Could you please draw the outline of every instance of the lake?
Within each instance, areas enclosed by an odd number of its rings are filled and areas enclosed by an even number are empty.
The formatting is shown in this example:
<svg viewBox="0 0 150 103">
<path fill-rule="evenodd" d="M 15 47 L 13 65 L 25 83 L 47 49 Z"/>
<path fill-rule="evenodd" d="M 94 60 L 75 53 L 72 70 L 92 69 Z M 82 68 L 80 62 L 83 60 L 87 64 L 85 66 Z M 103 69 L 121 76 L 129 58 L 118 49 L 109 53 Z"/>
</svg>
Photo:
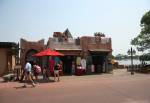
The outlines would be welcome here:
<svg viewBox="0 0 150 103">
<path fill-rule="evenodd" d="M 118 65 L 131 65 L 131 59 L 126 59 L 124 60 L 118 60 L 116 61 L 120 64 Z M 137 65 L 142 63 L 137 59 L 135 59 L 134 58 L 133 63 L 134 65 L 138 64 Z"/>
</svg>

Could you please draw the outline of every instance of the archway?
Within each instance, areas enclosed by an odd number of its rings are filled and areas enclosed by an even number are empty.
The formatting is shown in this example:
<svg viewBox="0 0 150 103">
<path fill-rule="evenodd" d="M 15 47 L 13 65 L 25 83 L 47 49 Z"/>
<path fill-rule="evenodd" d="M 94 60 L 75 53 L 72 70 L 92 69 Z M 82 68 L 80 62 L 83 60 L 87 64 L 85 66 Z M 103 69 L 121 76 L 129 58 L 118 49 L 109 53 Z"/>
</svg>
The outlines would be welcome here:
<svg viewBox="0 0 150 103">
<path fill-rule="evenodd" d="M 29 49 L 25 55 L 25 61 L 30 61 L 32 64 L 35 60 L 36 62 L 36 57 L 33 56 L 33 54 L 37 53 L 37 50 L 31 49 L 30 50 Z"/>
</svg>

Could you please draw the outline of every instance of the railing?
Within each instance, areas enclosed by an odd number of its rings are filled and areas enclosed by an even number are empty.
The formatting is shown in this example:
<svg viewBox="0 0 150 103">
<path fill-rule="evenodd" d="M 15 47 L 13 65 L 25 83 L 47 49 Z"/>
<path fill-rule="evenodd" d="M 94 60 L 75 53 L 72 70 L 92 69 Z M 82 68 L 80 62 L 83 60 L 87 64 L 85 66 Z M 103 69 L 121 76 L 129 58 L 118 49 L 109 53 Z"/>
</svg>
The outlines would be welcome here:
<svg viewBox="0 0 150 103">
<path fill-rule="evenodd" d="M 101 37 L 102 38 L 96 37 L 92 37 L 94 38 L 90 38 L 88 42 L 92 44 L 99 44 L 97 43 L 102 44 L 107 44 L 111 43 L 111 38 Z"/>
<path fill-rule="evenodd" d="M 55 49 L 55 48 L 64 49 L 80 49 L 81 48 L 80 45 L 76 45 L 75 39 L 69 38 L 68 41 L 59 42 L 57 38 L 53 38 L 52 41 L 51 43 L 50 41 L 50 48 Z"/>
<path fill-rule="evenodd" d="M 71 38 L 69 38 L 66 40 L 58 38 L 53 38 L 52 40 L 54 44 L 74 44 L 75 43 L 75 39 Z"/>
</svg>

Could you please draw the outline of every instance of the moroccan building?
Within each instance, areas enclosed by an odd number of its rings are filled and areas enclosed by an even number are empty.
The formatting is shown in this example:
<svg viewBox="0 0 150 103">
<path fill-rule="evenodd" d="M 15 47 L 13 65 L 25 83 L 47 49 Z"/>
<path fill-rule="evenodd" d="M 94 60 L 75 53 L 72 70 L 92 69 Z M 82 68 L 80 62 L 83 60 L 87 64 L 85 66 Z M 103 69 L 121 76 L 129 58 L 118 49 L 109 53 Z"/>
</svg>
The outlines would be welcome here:
<svg viewBox="0 0 150 103">
<path fill-rule="evenodd" d="M 15 58 L 17 54 L 16 48 L 18 48 L 18 44 L 17 44 L 13 42 L 0 42 L 0 76 L 4 75 L 5 74 L 13 71 L 14 69 L 14 67 L 16 63 L 16 59 Z"/>
<path fill-rule="evenodd" d="M 107 72 L 111 70 L 110 58 L 112 54 L 112 51 L 111 38 L 109 38 L 105 37 L 105 35 L 101 33 L 94 33 L 96 34 L 92 37 L 88 36 L 84 36 L 79 38 L 74 39 L 72 35 L 68 29 L 66 29 L 63 33 L 61 32 L 55 32 L 53 33 L 53 37 L 48 39 L 47 48 L 49 48 L 58 51 L 64 54 L 65 56 L 59 58 L 62 60 L 63 64 L 63 72 L 66 74 L 71 74 L 72 62 L 76 62 L 78 57 L 79 58 L 83 59 L 82 58 L 86 59 L 87 63 L 87 68 L 86 68 L 88 73 L 91 73 L 91 65 L 94 65 L 95 69 L 94 72 L 97 73 Z M 77 68 L 77 65 L 76 66 Z"/>
</svg>

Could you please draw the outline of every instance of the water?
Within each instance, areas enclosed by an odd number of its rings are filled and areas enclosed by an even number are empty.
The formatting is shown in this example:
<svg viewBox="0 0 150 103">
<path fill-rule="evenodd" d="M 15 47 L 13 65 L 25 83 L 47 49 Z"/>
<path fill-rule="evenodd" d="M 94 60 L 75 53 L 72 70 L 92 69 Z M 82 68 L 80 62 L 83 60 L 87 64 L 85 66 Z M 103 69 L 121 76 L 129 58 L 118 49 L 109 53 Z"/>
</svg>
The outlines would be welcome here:
<svg viewBox="0 0 150 103">
<path fill-rule="evenodd" d="M 116 61 L 120 64 L 118 65 L 131 65 L 131 59 L 126 59 L 124 60 L 118 60 Z M 138 59 L 134 59 L 133 62 L 134 66 L 135 65 L 141 64 L 141 63 Z"/>
</svg>

